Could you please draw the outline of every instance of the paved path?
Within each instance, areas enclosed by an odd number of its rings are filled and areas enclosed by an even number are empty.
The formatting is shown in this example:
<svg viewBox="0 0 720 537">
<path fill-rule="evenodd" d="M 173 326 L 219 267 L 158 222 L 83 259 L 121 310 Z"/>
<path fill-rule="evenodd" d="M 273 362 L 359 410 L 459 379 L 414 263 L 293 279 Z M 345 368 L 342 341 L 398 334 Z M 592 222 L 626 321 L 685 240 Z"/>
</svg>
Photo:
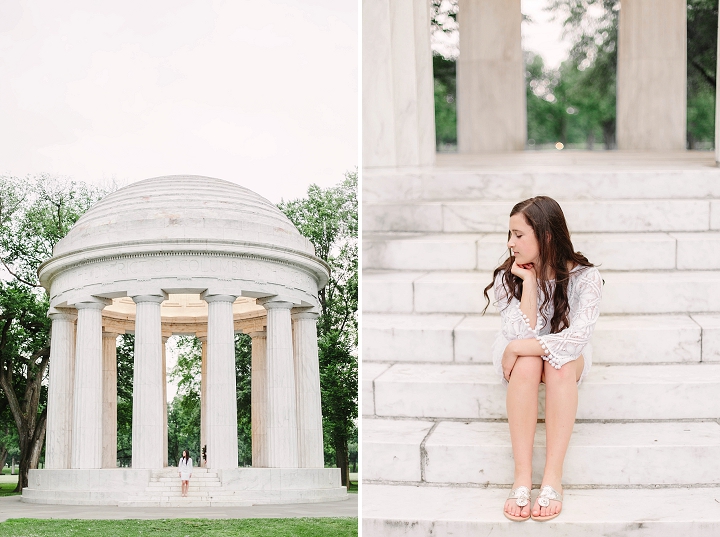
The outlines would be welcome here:
<svg viewBox="0 0 720 537">
<path fill-rule="evenodd" d="M 187 518 L 223 519 L 234 518 L 285 518 L 308 517 L 358 517 L 358 494 L 349 494 L 349 499 L 344 501 L 308 504 L 262 505 L 245 507 L 200 507 L 194 508 L 184 507 L 180 508 L 91 506 L 46 505 L 23 503 L 19 496 L 0 497 L 0 523 L 10 518 L 71 519 L 154 519 Z"/>
</svg>

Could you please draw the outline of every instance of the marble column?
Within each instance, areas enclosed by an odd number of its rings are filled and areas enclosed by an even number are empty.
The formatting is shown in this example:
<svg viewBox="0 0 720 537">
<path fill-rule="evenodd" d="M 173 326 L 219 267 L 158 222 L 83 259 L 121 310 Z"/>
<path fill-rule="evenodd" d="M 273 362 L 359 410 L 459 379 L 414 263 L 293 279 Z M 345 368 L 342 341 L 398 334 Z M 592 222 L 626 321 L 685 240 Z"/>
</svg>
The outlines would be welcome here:
<svg viewBox="0 0 720 537">
<path fill-rule="evenodd" d="M 263 303 L 267 311 L 267 409 L 267 466 L 273 468 L 298 468 L 297 417 L 297 410 L 291 318 L 292 303 L 281 301 Z"/>
<path fill-rule="evenodd" d="M 203 446 L 207 446 L 207 407 L 206 403 L 207 399 L 207 337 L 199 337 L 201 344 L 201 428 L 201 444 L 198 464 L 201 466 L 206 466 L 205 462 L 202 458 L 202 450 Z"/>
<path fill-rule="evenodd" d="M 252 446 L 252 467 L 267 467 L 267 366 L 266 362 L 267 352 L 267 331 L 251 332 L 252 343 L 251 384 L 251 412 Z"/>
<path fill-rule="evenodd" d="M 115 468 L 117 464 L 117 363 L 116 342 L 118 333 L 110 332 L 102 332 L 103 356 L 103 433 L 102 468 Z"/>
<path fill-rule="evenodd" d="M 686 0 L 622 0 L 619 16 L 617 86 L 617 132 L 618 150 L 650 150 L 654 151 L 681 150 L 686 149 L 686 71 L 687 67 Z"/>
<path fill-rule="evenodd" d="M 161 307 L 164 297 L 159 295 L 141 295 L 132 297 L 136 305 L 135 330 L 135 345 L 133 391 L 132 456 L 132 468 L 156 469 L 163 467 L 163 418 L 162 355 Z"/>
<path fill-rule="evenodd" d="M 430 3 L 426 0 L 362 0 L 362 125 L 363 167 L 433 165 L 435 158 L 434 84 L 430 43 Z"/>
<path fill-rule="evenodd" d="M 71 452 L 75 355 L 75 321 L 78 315 L 62 313 L 49 314 L 52 321 L 50 357 L 49 362 L 49 378 L 47 412 L 46 453 L 45 460 L 47 469 L 66 469 L 71 467 Z"/>
<path fill-rule="evenodd" d="M 318 314 L 306 312 L 292 315 L 293 329 L 293 347 L 297 401 L 298 455 L 298 463 L 300 468 L 324 468 L 324 455 L 319 364 L 316 321 Z"/>
<path fill-rule="evenodd" d="M 78 469 L 97 469 L 102 468 L 103 413 L 102 310 L 106 304 L 99 302 L 82 302 L 75 305 L 78 311 L 76 342 L 76 355 L 74 388 L 71 467 Z"/>
<path fill-rule="evenodd" d="M 168 425 L 167 402 L 167 376 L 166 353 L 166 344 L 169 338 L 167 337 L 162 337 L 162 370 L 161 381 L 163 389 L 163 466 L 168 467 Z"/>
<path fill-rule="evenodd" d="M 522 17 L 520 0 L 459 0 L 458 22 L 460 43 L 457 64 L 457 115 L 458 151 L 464 153 L 496 151 L 517 151 L 524 150 L 527 136 L 525 70 L 521 44 L 521 27 Z"/>
<path fill-rule="evenodd" d="M 207 394 L 206 405 L 207 427 L 207 465 L 212 468 L 236 468 L 238 464 L 237 407 L 233 306 L 236 297 L 228 295 L 204 295 L 203 298 L 208 304 L 207 363 L 206 369 L 207 375 Z"/>
</svg>

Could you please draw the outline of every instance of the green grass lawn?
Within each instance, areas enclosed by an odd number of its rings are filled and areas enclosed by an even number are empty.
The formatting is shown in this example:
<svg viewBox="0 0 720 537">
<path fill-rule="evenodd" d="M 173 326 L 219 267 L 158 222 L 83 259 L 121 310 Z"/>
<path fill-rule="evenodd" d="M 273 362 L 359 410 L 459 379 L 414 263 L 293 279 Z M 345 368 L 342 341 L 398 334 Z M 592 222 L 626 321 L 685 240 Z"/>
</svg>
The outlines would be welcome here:
<svg viewBox="0 0 720 537">
<path fill-rule="evenodd" d="M 126 537 L 147 536 L 178 537 L 222 536 L 233 537 L 349 537 L 358 535 L 358 518 L 292 518 L 290 519 L 241 519 L 219 520 L 189 519 L 154 520 L 68 520 L 12 519 L 0 524 L 0 537 L 72 537 L 79 536 Z"/>
<path fill-rule="evenodd" d="M 356 481 L 349 481 L 348 492 L 349 493 L 357 493 L 358 491 L 358 482 Z"/>
<path fill-rule="evenodd" d="M 0 497 L 15 495 L 20 493 L 13 492 L 18 483 L 0 483 Z"/>
</svg>

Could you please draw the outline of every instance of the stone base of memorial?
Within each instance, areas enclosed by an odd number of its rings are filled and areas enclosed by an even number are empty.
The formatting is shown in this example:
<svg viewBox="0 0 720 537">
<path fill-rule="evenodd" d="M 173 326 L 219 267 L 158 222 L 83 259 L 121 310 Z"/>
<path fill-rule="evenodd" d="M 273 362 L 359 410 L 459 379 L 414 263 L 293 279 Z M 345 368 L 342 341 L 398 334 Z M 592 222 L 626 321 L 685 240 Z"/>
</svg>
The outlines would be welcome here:
<svg viewBox="0 0 720 537">
<path fill-rule="evenodd" d="M 340 479 L 340 470 L 336 468 L 308 469 L 296 468 L 239 468 L 220 470 L 200 468 L 194 469 L 187 498 L 179 498 L 180 480 L 175 468 L 153 470 L 125 468 L 107 469 L 84 469 L 30 470 L 28 487 L 23 490 L 22 501 L 30 503 L 74 505 L 160 506 L 185 505 L 216 506 L 297 503 L 313 503 L 346 500 L 347 496 L 346 488 L 338 486 Z"/>
</svg>

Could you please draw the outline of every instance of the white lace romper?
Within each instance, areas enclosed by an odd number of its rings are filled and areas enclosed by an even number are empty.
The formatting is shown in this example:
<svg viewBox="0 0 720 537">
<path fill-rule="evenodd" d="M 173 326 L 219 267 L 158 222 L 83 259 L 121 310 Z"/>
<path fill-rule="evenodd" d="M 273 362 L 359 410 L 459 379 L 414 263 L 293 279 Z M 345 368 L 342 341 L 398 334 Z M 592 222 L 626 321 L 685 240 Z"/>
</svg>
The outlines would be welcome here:
<svg viewBox="0 0 720 537">
<path fill-rule="evenodd" d="M 554 312 L 552 301 L 548 304 L 548 310 L 545 317 L 539 312 L 543 297 L 542 291 L 538 290 L 538 310 L 536 330 L 532 329 L 520 310 L 520 301 L 514 296 L 508 305 L 506 292 L 502 282 L 503 272 L 499 273 L 494 283 L 495 306 L 500 310 L 501 322 L 501 330 L 494 343 L 492 350 L 493 364 L 503 384 L 507 385 L 502 372 L 502 356 L 506 346 L 512 339 L 537 339 L 549 353 L 544 359 L 559 368 L 582 355 L 584 359 L 584 367 L 578 385 L 585 378 L 592 364 L 592 348 L 590 341 L 595 324 L 599 316 L 603 281 L 596 267 L 584 267 L 579 265 L 571 270 L 568 286 L 569 326 L 557 333 L 551 335 L 549 322 Z M 550 282 L 552 292 L 554 284 L 554 280 Z"/>
</svg>

